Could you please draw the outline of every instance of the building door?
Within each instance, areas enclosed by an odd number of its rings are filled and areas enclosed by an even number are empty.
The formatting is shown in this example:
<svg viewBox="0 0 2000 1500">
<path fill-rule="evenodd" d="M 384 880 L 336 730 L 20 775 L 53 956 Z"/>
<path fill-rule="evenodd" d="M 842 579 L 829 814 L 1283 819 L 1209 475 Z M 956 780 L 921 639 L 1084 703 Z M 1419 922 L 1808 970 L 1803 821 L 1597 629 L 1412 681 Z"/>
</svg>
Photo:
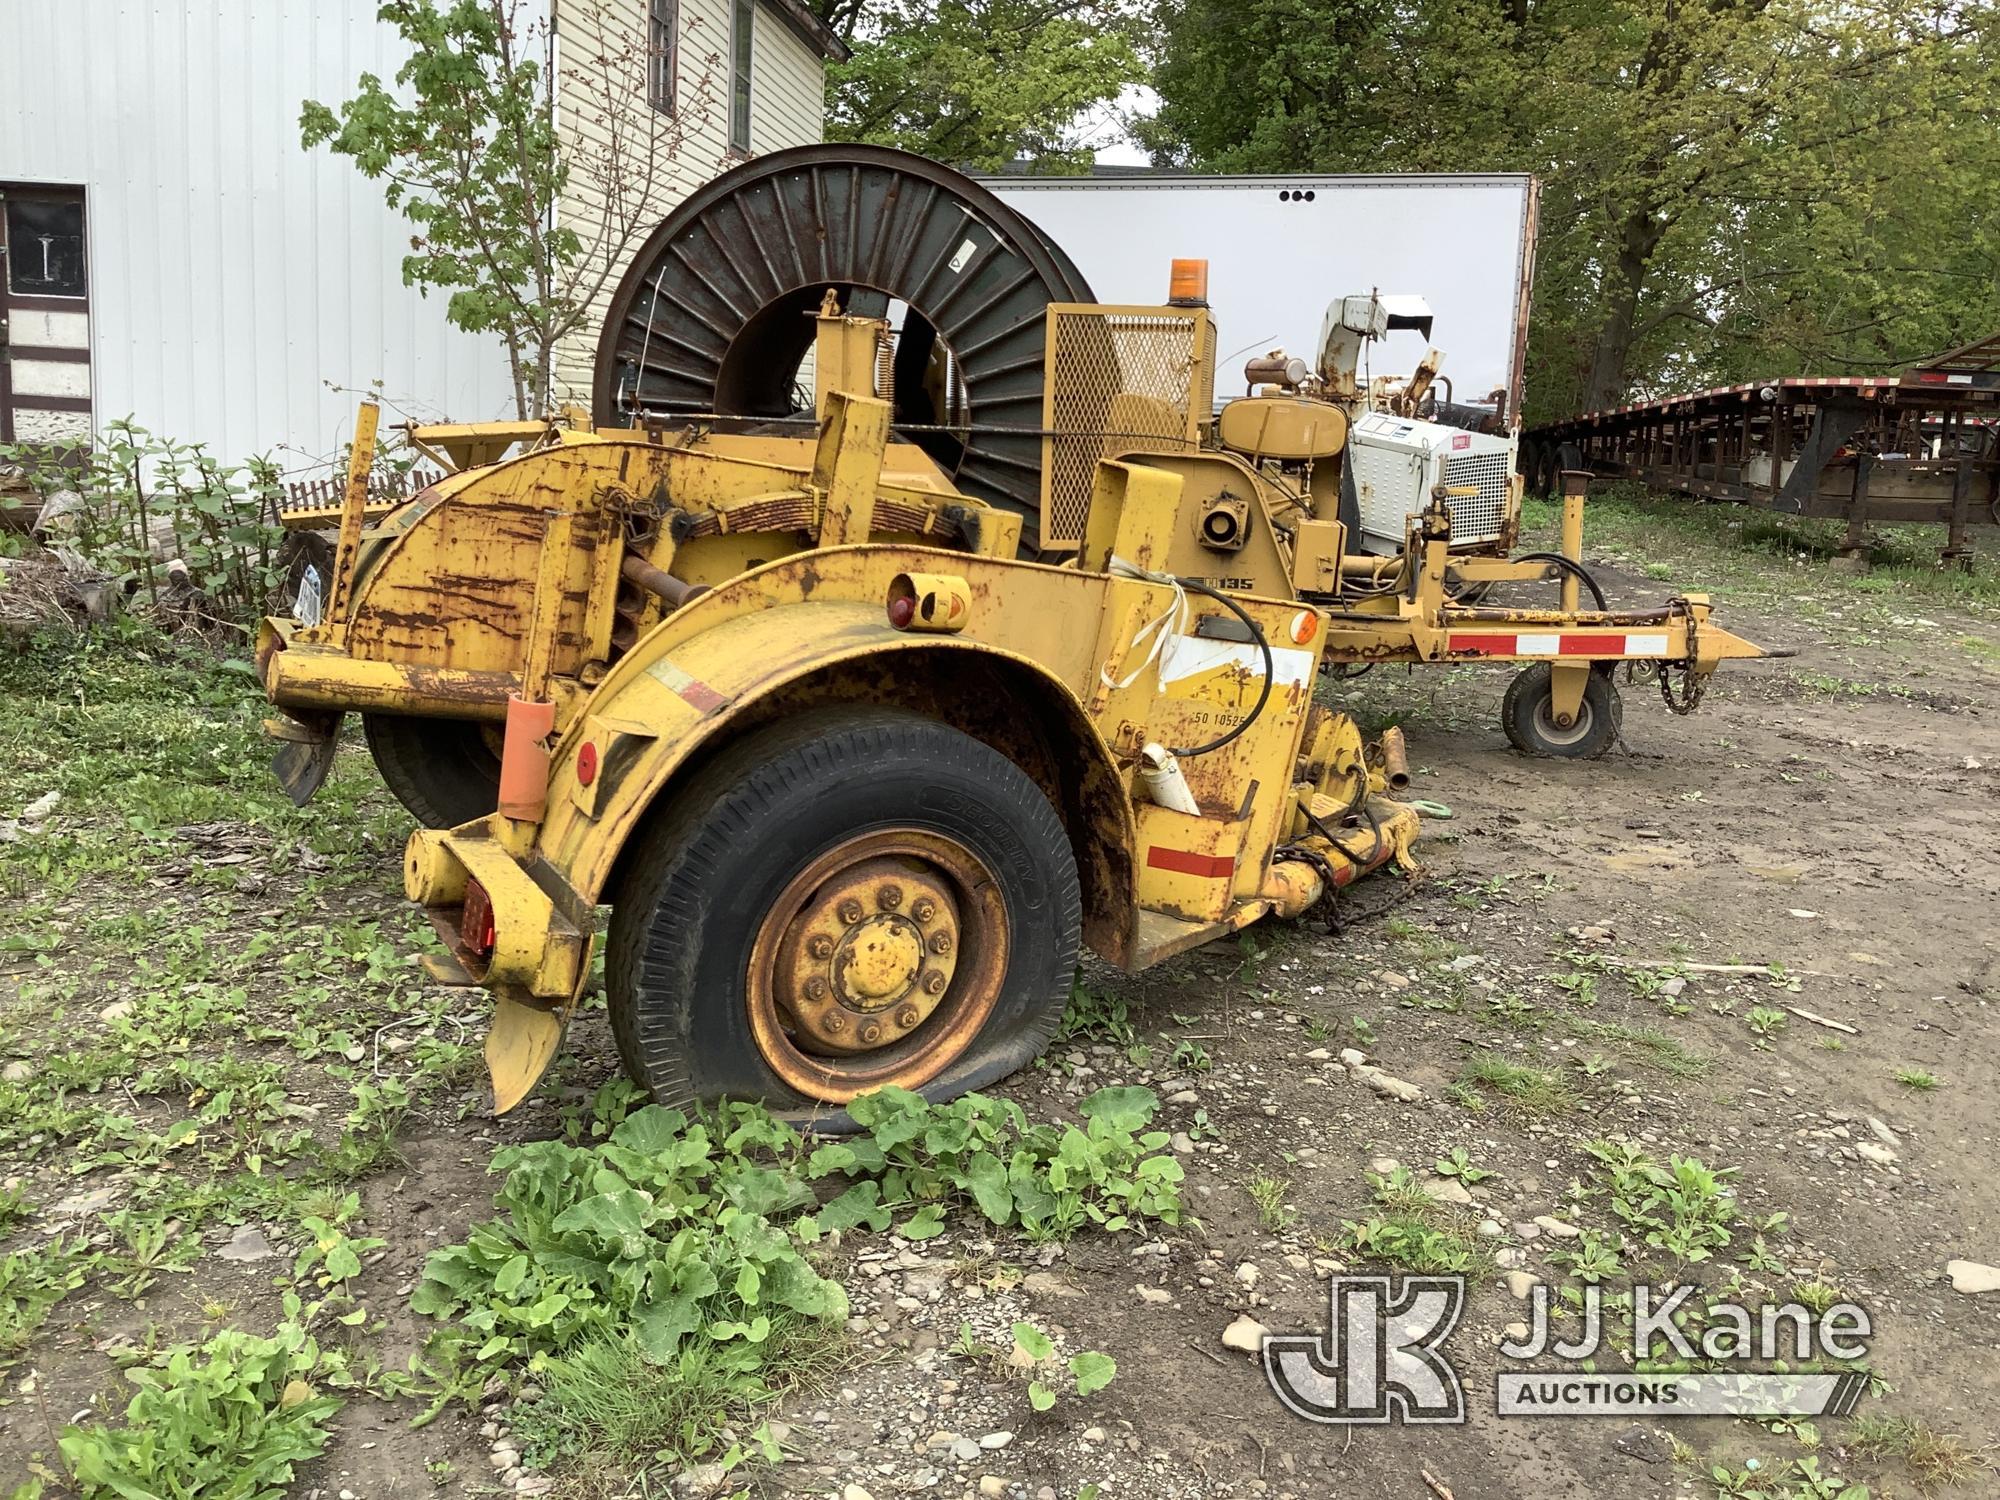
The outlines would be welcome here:
<svg viewBox="0 0 2000 1500">
<path fill-rule="evenodd" d="M 0 185 L 0 441 L 55 446 L 87 446 L 92 436 L 91 370 L 85 202 L 82 188 L 22 184 Z"/>
</svg>

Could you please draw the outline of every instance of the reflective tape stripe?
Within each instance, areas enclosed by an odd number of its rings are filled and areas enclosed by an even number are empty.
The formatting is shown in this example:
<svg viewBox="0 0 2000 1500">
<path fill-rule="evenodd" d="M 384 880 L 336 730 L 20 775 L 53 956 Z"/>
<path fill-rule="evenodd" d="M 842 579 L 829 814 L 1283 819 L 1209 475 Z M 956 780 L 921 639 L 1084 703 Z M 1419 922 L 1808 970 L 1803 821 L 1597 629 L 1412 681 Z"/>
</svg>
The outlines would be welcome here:
<svg viewBox="0 0 2000 1500">
<path fill-rule="evenodd" d="M 663 658 L 648 669 L 647 673 L 703 715 L 714 712 L 726 703 L 727 699 L 706 684 L 677 667 L 671 660 Z"/>
<path fill-rule="evenodd" d="M 1664 658 L 1670 654 L 1670 636 L 1665 632 L 1601 634 L 1532 632 L 1511 634 L 1453 633 L 1448 637 L 1447 648 L 1450 653 L 1503 657 L 1551 657 L 1568 656 L 1599 657 Z"/>
<path fill-rule="evenodd" d="M 1235 858 L 1224 855 L 1207 855 L 1160 846 L 1153 846 L 1148 849 L 1147 862 L 1149 867 L 1205 878 L 1226 878 L 1233 874 L 1235 867 Z"/>
</svg>

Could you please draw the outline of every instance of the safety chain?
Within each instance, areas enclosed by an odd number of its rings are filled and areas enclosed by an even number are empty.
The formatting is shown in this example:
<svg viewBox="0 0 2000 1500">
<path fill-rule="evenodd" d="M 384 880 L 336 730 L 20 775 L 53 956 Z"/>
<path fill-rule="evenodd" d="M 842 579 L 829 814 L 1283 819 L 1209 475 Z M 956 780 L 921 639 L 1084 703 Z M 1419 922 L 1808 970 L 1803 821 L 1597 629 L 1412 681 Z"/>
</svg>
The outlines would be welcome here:
<svg viewBox="0 0 2000 1500">
<path fill-rule="evenodd" d="M 1330 860 L 1317 851 L 1300 844 L 1285 844 L 1275 851 L 1277 859 L 1296 860 L 1311 866 L 1321 878 L 1323 891 L 1321 899 L 1313 910 L 1324 918 L 1326 932 L 1330 933 L 1339 931 L 1339 922 L 1336 913 L 1339 888 L 1336 884 L 1335 870 Z"/>
<path fill-rule="evenodd" d="M 1405 871 L 1392 899 L 1357 910 L 1349 888 L 1337 885 L 1335 867 L 1324 855 L 1302 844 L 1285 844 L 1275 850 L 1276 858 L 1300 861 L 1313 867 L 1323 881 L 1323 896 L 1309 912 L 1301 914 L 1301 921 L 1309 915 L 1322 920 L 1326 933 L 1338 935 L 1354 923 L 1382 916 L 1415 893 L 1422 879 L 1421 871 Z M 1369 887 L 1373 888 L 1380 883 L 1372 880 Z"/>
<path fill-rule="evenodd" d="M 1682 687 L 1678 697 L 1671 681 L 1672 663 L 1660 662 L 1658 679 L 1664 704 L 1674 714 L 1684 716 L 1692 714 L 1699 706 L 1707 685 L 1707 674 L 1696 674 L 1691 664 L 1682 666 Z"/>
<path fill-rule="evenodd" d="M 1360 923 L 1380 918 L 1415 895 L 1424 882 L 1422 872 L 1408 872 L 1395 884 L 1394 892 L 1386 901 L 1374 902 L 1360 908 L 1349 887 L 1331 891 L 1323 902 L 1326 932 L 1337 936 Z M 1372 880 L 1369 886 L 1379 889 Z"/>
</svg>

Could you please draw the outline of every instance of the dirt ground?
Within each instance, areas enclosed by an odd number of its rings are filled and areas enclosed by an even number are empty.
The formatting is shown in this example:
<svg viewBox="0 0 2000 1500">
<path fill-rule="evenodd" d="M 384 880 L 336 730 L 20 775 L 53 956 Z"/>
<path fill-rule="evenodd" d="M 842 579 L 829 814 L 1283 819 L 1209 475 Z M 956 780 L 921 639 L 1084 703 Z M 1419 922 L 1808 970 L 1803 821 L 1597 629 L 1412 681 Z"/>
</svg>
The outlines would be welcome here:
<svg viewBox="0 0 2000 1500">
<path fill-rule="evenodd" d="M 2000 1441 L 2000 1295 L 1954 1291 L 1946 1262 L 2000 1263 L 1994 1076 L 2000 1044 L 2000 872 L 2000 611 L 1990 602 L 1828 575 L 1817 561 L 1688 541 L 1679 524 L 1612 532 L 1591 554 L 1620 605 L 1709 584 L 1731 629 L 1796 657 L 1729 667 L 1692 718 L 1669 715 L 1649 682 L 1625 686 L 1624 749 L 1591 763 L 1530 762 L 1509 750 L 1495 723 L 1504 672 L 1378 673 L 1328 691 L 1372 723 L 1403 723 L 1422 794 L 1454 810 L 1419 846 L 1425 873 L 1408 887 L 1380 879 L 1348 894 L 1334 931 L 1318 920 L 1265 929 L 1137 976 L 1086 970 L 1107 1010 L 998 1091 L 1037 1118 L 1062 1117 L 1098 1086 L 1145 1083 L 1185 1164 L 1192 1225 L 1038 1246 L 955 1221 L 930 1241 L 860 1237 L 840 1262 L 853 1310 L 846 1363 L 769 1413 L 788 1461 L 731 1477 L 761 1496 L 1326 1497 L 1351 1500 L 1840 1495 L 1777 1476 L 1803 1457 L 1878 1496 L 1917 1496 L 1946 1473 L 1914 1455 L 1856 1443 L 1850 1422 L 1498 1420 L 1492 1410 L 1501 1329 L 1524 1315 L 1506 1271 L 1566 1284 L 1567 1226 L 1611 1227 L 1592 1143 L 1618 1138 L 1734 1171 L 1742 1221 L 1707 1282 L 1736 1271 L 1760 1295 L 1818 1283 L 1868 1307 L 1876 1325 L 1862 1412 L 1917 1417 L 1972 1461 Z M 1388 1157 L 1449 1197 L 1436 1214 L 1472 1251 L 1470 1306 L 1450 1345 L 1471 1405 L 1462 1427 L 1339 1427 L 1308 1424 L 1281 1407 L 1255 1361 L 1220 1338 L 1244 1314 L 1276 1333 L 1322 1330 L 1327 1270 L 1370 1268 L 1347 1226 L 1368 1220 Z M 553 1088 L 502 1124 L 481 1117 L 476 997 L 435 995 L 422 1034 L 458 1044 L 394 1128 L 395 1152 L 353 1178 L 373 1250 L 360 1279 L 381 1364 L 400 1368 L 422 1336 L 405 1300 L 425 1256 L 492 1212 L 492 1150 L 555 1130 L 617 1066 L 601 1011 L 580 1024 Z M 254 1214 L 282 1253 L 262 1266 L 219 1255 L 243 1226 L 216 1218 L 183 1280 L 135 1304 L 92 1282 L 59 1305 L 0 1380 L 0 1487 L 39 1474 L 67 1495 L 52 1455 L 61 1426 L 121 1401 L 109 1355 L 147 1330 L 270 1319 L 295 1245 Z M 509 1412 L 455 1410 L 414 1431 L 420 1397 L 352 1400 L 291 1493 L 336 1500 L 495 1492 Z M 332 855 L 345 879 L 314 898 L 400 942 L 393 813 L 357 790 L 368 840 Z M 1120 1373 L 1103 1391 L 1033 1413 L 1024 1382 L 989 1354 L 1026 1317 L 1070 1351 L 1110 1353 Z M 63 1228 L 49 1206 L 100 1186 L 125 1191 L 128 1167 L 90 1170 L 13 1133 L 0 1146 L 36 1212 L 10 1232 L 10 1252 Z M 313 1102 L 317 1057 L 377 1070 L 396 993 L 334 1055 L 271 1039 L 295 1101 Z M 237 934 L 281 926 L 303 897 L 293 872 L 232 896 Z M 7 1004 L 7 1054 L 47 1071 L 71 1026 Z M 1351 1047 L 1423 1092 L 1413 1103 L 1381 1096 L 1340 1064 Z M 1480 1062 L 1537 1069 L 1548 1086 L 1526 1098 L 1481 1085 Z M 1432 1168 L 1456 1148 L 1487 1177 L 1446 1187 Z M 1967 1466 L 1951 1495 L 2000 1494 L 1992 1472 Z M 323 986 L 359 962 L 351 941 L 310 976 Z M 157 878 L 131 886 L 142 906 L 179 898 Z M 704 1493 L 722 1477 L 697 1471 L 671 1481 L 678 1494 Z M 618 1493 L 601 1474 L 547 1492 Z M 249 823 L 241 844 L 261 856 L 270 843 Z"/>
<path fill-rule="evenodd" d="M 1492 1415 L 1493 1343 L 1521 1311 L 1494 1268 L 1479 1276 L 1455 1343 L 1472 1410 L 1463 1428 L 1317 1428 L 1284 1411 L 1247 1357 L 1221 1350 L 1217 1335 L 1244 1311 L 1276 1331 L 1320 1331 L 1327 1311 L 1313 1244 L 1366 1213 L 1371 1159 L 1425 1166 L 1458 1144 L 1494 1173 L 1463 1212 L 1504 1226 L 1486 1251 L 1517 1243 L 1514 1225 L 1567 1212 L 1566 1185 L 1591 1173 L 1584 1142 L 1611 1133 L 1736 1169 L 1746 1210 L 1791 1215 L 1781 1254 L 1791 1272 L 1840 1286 L 1876 1317 L 1871 1367 L 1894 1391 L 1871 1399 L 1985 1447 L 2000 1437 L 2000 1305 L 1950 1289 L 1947 1260 L 1992 1261 L 2000 1247 L 1992 1078 L 2000 1046 L 2000 951 L 1990 919 L 2000 887 L 1990 848 L 2000 831 L 2000 678 L 1991 665 L 1937 645 L 1993 626 L 1940 610 L 1888 629 L 1731 606 L 1732 629 L 1800 656 L 1726 672 L 1694 717 L 1669 716 L 1647 683 L 1625 688 L 1627 754 L 1563 765 L 1522 760 L 1493 727 L 1504 675 L 1470 672 L 1406 717 L 1424 792 L 1453 806 L 1448 838 L 1425 844 L 1427 878 L 1388 919 L 1359 917 L 1338 936 L 1295 925 L 1247 973 L 1236 951 L 1200 953 L 1115 986 L 1143 1031 L 1187 1034 L 1172 1018 L 1192 1012 L 1213 1070 L 1147 1079 L 1113 1046 L 1082 1049 L 1099 1082 L 1148 1081 L 1170 1096 L 1189 1086 L 1199 1101 L 1169 1106 L 1169 1128 L 1203 1108 L 1221 1133 L 1192 1156 L 1190 1179 L 1204 1229 L 1141 1257 L 1116 1242 L 1081 1242 L 1022 1301 L 1079 1346 L 1111 1351 L 1124 1373 L 1096 1405 L 1060 1422 L 1028 1422 L 1017 1401 L 969 1424 L 893 1361 L 853 1380 L 858 1400 L 816 1404 L 847 1463 L 807 1460 L 791 1494 L 911 1474 L 910 1446 L 933 1430 L 1021 1429 L 1014 1443 L 975 1470 L 1067 1496 L 1093 1480 L 1115 1495 L 1423 1497 L 1426 1470 L 1459 1497 L 1644 1497 L 1713 1492 L 1705 1465 L 1674 1464 L 1654 1427 L 1593 1418 L 1501 1421 Z M 1678 1017 L 1601 970 L 1586 1022 L 1663 1029 L 1712 1068 L 1701 1078 L 1677 1077 L 1614 1045 L 1497 1022 L 1481 997 L 1512 993 L 1551 1013 L 1576 1013 L 1574 956 L 1784 967 L 1796 980 L 1689 973 Z M 1548 1120 L 1468 1112 L 1440 1096 L 1468 1054 L 1484 1049 L 1566 1072 L 1581 1098 Z M 1400 1106 L 1311 1060 L 1300 1017 L 1336 1022 L 1335 1051 L 1364 1017 L 1373 1057 L 1430 1097 Z M 1800 1450 L 1794 1436 L 1707 1418 L 1671 1431 L 1716 1460 L 1775 1462 Z M 976 1310 L 949 1293 L 915 1313 L 881 1305 L 884 1342 L 923 1350 Z M 1841 1463 L 1838 1423 L 1819 1434 L 1828 1468 L 1874 1479 L 1876 1495 L 1918 1492 L 1895 1464 Z M 1856 1028 L 1851 1036 L 1793 1016 L 1762 1046 L 1744 1016 L 1761 1004 L 1793 1005 Z M 1295 1226 L 1269 1234 L 1246 1189 L 1259 1176 L 1286 1181 Z M 1073 1089 L 1045 1072 L 1005 1090 L 1032 1108 L 1057 1108 Z M 1615 604 L 1662 596 L 1675 582 L 1607 568 Z M 1873 1116 L 1899 1141 L 1886 1165 L 1856 1155 Z M 1422 1004 L 1465 959 L 1466 999 L 1451 1012 Z M 1928 1069 L 1941 1086 L 1920 1094 L 1895 1082 L 1899 1068 Z M 1565 1065 L 1596 1049 L 1614 1065 L 1594 1080 Z M 1410 688 L 1376 684 L 1364 707 L 1378 712 Z M 1546 1234 L 1525 1243 L 1528 1267 L 1548 1274 Z M 1253 1294 L 1235 1276 L 1244 1262 L 1260 1267 Z M 1139 1283 L 1167 1290 L 1168 1302 L 1141 1301 Z M 1388 896 L 1366 889 L 1351 898 L 1364 911 Z M 1983 1473 L 1964 1492 L 2000 1493 Z"/>
</svg>

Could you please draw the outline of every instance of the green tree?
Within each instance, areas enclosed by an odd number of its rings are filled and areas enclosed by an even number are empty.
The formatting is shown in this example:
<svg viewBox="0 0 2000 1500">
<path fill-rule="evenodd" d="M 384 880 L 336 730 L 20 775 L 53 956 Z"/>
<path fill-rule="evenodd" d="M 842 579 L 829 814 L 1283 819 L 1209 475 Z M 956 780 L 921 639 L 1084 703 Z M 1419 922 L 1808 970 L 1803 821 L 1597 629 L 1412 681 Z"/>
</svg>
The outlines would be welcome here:
<svg viewBox="0 0 2000 1500">
<path fill-rule="evenodd" d="M 899 146 L 949 162 L 992 170 L 1023 156 L 1047 171 L 1087 168 L 1091 153 L 1071 138 L 1079 116 L 1114 102 L 1123 87 L 1145 76 L 1135 39 L 1136 18 L 1120 0 L 812 0 L 816 13 L 853 48 L 851 59 L 828 67 L 828 139 Z"/>
<path fill-rule="evenodd" d="M 415 230 L 402 267 L 406 285 L 449 291 L 448 318 L 462 330 L 495 333 L 507 348 L 520 417 L 543 417 L 552 407 L 554 350 L 584 319 L 635 243 L 657 220 L 662 168 L 682 144 L 682 120 L 701 115 L 710 87 L 704 79 L 693 105 L 673 116 L 648 105 L 646 40 L 589 0 L 565 0 L 560 28 L 568 66 L 560 79 L 552 65 L 555 36 L 547 5 L 527 0 L 387 0 L 377 18 L 395 30 L 410 55 L 390 87 L 372 73 L 360 76 L 354 97 L 336 107 L 306 100 L 299 120 L 306 148 L 324 144 L 385 185 L 385 199 L 407 217 Z"/>
<path fill-rule="evenodd" d="M 1876 368 L 1984 330 L 2000 312 L 1994 273 L 1996 41 L 1992 7 L 1927 0 L 1377 0 L 1177 0 L 1158 9 L 1160 111 L 1145 135 L 1160 157 L 1180 166 L 1249 171 L 1517 170 L 1537 173 L 1544 190 L 1528 392 L 1531 417 L 1613 404 L 1632 395 L 1778 372 L 1795 363 Z"/>
</svg>

